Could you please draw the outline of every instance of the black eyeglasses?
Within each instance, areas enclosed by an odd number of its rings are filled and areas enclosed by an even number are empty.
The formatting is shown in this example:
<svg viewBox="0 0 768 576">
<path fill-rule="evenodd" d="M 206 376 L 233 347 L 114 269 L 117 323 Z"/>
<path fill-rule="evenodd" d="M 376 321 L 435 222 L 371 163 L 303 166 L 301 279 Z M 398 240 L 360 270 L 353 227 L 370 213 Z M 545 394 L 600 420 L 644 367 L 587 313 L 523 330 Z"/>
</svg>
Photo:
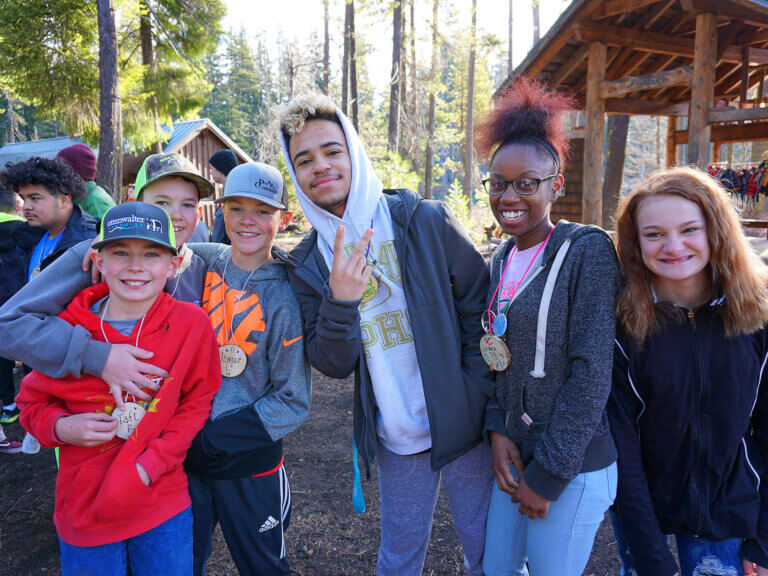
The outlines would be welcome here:
<svg viewBox="0 0 768 576">
<path fill-rule="evenodd" d="M 510 184 L 518 194 L 528 196 L 536 193 L 541 182 L 552 180 L 560 174 L 556 173 L 542 178 L 522 177 L 510 180 L 496 177 L 482 180 L 482 183 L 487 193 L 491 196 L 501 196 L 506 190 Z"/>
</svg>

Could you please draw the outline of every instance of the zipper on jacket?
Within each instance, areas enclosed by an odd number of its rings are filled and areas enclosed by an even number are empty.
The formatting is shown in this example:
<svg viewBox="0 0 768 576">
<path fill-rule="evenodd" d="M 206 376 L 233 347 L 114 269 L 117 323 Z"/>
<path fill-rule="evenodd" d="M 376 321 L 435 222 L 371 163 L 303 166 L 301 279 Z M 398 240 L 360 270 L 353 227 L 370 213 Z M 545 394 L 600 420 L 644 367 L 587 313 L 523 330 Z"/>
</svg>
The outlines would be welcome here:
<svg viewBox="0 0 768 576">
<path fill-rule="evenodd" d="M 698 388 L 695 392 L 694 398 L 693 415 L 691 428 L 696 462 L 696 476 L 690 487 L 693 496 L 695 528 L 697 534 L 703 531 L 706 512 L 706 495 L 704 494 L 705 486 L 696 481 L 703 477 L 700 473 L 703 467 L 701 455 L 703 445 L 700 424 L 700 408 L 704 385 L 704 371 L 701 358 L 701 353 L 696 334 L 695 314 L 693 309 L 689 309 L 687 313 L 691 332 L 692 341 L 696 357 L 698 377 Z"/>
</svg>

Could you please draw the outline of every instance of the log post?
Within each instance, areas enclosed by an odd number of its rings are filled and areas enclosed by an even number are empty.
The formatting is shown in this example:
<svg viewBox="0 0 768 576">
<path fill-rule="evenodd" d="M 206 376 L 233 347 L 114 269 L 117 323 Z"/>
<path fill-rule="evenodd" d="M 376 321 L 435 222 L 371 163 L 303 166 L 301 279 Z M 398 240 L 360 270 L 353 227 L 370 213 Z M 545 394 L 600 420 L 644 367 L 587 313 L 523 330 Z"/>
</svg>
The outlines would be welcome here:
<svg viewBox="0 0 768 576">
<path fill-rule="evenodd" d="M 607 51 L 606 45 L 598 42 L 592 42 L 589 48 L 586 93 L 586 120 L 584 154 L 584 164 L 582 210 L 582 223 L 602 226 L 602 212 L 604 152 L 605 101 L 600 95 L 601 83 L 605 80 Z"/>
<path fill-rule="evenodd" d="M 692 87 L 692 96 L 689 121 L 688 163 L 696 165 L 702 169 L 706 169 L 709 159 L 709 149 L 711 134 L 711 126 L 707 121 L 707 114 L 713 102 L 714 97 L 716 56 L 717 48 L 717 15 L 710 13 L 697 14 L 696 21 L 694 72 Z"/>
<path fill-rule="evenodd" d="M 676 162 L 676 153 L 677 149 L 676 144 L 675 137 L 677 118 L 672 116 L 668 116 L 667 143 L 667 150 L 666 167 L 670 168 L 674 166 Z"/>
</svg>

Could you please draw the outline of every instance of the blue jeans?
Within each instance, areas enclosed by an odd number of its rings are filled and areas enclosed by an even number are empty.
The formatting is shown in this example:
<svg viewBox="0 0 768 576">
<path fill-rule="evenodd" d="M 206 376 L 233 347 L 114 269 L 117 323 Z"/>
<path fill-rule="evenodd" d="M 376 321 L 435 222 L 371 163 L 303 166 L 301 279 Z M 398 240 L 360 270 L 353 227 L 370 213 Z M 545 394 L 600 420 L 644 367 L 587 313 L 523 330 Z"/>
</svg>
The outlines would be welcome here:
<svg viewBox="0 0 768 576">
<path fill-rule="evenodd" d="M 189 576 L 193 569 L 192 538 L 192 515 L 190 507 L 158 526 L 140 535 L 118 542 L 90 547 L 81 547 L 68 544 L 60 539 L 61 576 L 125 576 L 127 572 L 127 561 L 130 560 L 132 576 Z"/>
<path fill-rule="evenodd" d="M 719 576 L 740 576 L 743 572 L 741 553 L 742 540 L 737 538 L 720 541 L 713 541 L 686 534 L 676 534 L 675 537 L 681 571 L 681 576 L 697 576 L 715 574 Z M 636 574 L 635 564 L 624 535 L 623 529 L 616 513 L 612 509 L 610 514 L 622 563 L 620 576 L 624 576 Z"/>
<path fill-rule="evenodd" d="M 604 469 L 580 474 L 570 482 L 557 501 L 552 502 L 546 518 L 537 518 L 532 520 L 518 512 L 519 504 L 513 503 L 510 496 L 499 489 L 494 482 L 486 529 L 486 545 L 483 562 L 485 576 L 528 576 L 526 561 L 533 575 L 580 576 L 589 560 L 596 533 L 604 517 L 605 512 L 615 499 L 617 483 L 617 467 L 615 463 Z M 512 473 L 517 478 L 517 471 L 512 466 Z"/>
</svg>

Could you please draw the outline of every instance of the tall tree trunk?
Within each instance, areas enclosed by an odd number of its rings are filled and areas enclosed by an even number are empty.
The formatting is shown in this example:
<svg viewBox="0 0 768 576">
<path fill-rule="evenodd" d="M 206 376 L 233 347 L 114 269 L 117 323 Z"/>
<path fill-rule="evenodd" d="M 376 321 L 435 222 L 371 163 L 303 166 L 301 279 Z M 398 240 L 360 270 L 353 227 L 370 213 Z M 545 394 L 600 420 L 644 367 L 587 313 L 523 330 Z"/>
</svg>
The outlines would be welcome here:
<svg viewBox="0 0 768 576">
<path fill-rule="evenodd" d="M 6 103 L 7 111 L 8 127 L 7 142 L 12 143 L 16 142 L 17 125 L 16 121 L 16 117 L 14 109 L 14 99 L 6 92 Z"/>
<path fill-rule="evenodd" d="M 412 132 L 416 134 L 418 122 L 417 121 L 417 92 L 416 87 L 417 71 L 415 29 L 415 0 L 410 0 L 410 69 L 410 97 L 409 116 L 412 128 Z M 414 172 L 418 172 L 420 151 L 418 144 L 418 138 L 415 138 L 413 147 L 412 168 Z"/>
<path fill-rule="evenodd" d="M 400 69 L 399 80 L 400 78 L 400 112 L 398 148 L 399 150 L 402 144 L 403 126 L 407 122 L 409 96 L 408 92 L 407 45 L 406 22 L 407 18 L 406 16 L 407 10 L 403 10 L 401 38 L 402 38 L 403 44 L 401 48 Z M 406 0 L 400 0 L 401 4 L 405 4 Z"/>
<path fill-rule="evenodd" d="M 324 39 L 323 62 L 322 91 L 325 95 L 328 95 L 329 88 L 330 68 L 329 59 L 330 47 L 329 24 L 329 0 L 323 0 L 324 8 Z"/>
<path fill-rule="evenodd" d="M 630 116 L 626 115 L 615 114 L 608 117 L 607 128 L 607 153 L 603 191 L 603 211 L 602 220 L 604 228 L 611 229 L 615 226 L 614 220 L 620 194 L 626 150 L 626 145 Z"/>
<path fill-rule="evenodd" d="M 399 144 L 400 105 L 401 83 L 401 74 L 400 74 L 402 50 L 402 37 L 403 19 L 402 0 L 395 0 L 393 12 L 393 43 L 392 60 L 390 84 L 390 99 L 388 133 L 388 147 L 390 151 L 397 151 Z"/>
<path fill-rule="evenodd" d="M 472 0 L 470 43 L 468 70 L 467 103 L 467 113 L 465 137 L 464 158 L 464 166 L 463 191 L 464 195 L 468 197 L 471 203 L 473 199 L 474 181 L 473 183 L 474 169 L 474 94 L 475 60 L 476 24 L 476 6 L 477 0 Z"/>
<path fill-rule="evenodd" d="M 121 194 L 123 156 L 122 151 L 122 133 L 120 87 L 117 56 L 117 36 L 115 26 L 114 0 L 97 0 L 97 13 L 99 37 L 99 73 L 100 95 L 100 133 L 98 163 L 98 182 L 106 186 L 118 202 Z"/>
<path fill-rule="evenodd" d="M 351 60 L 350 56 L 351 48 L 351 16 L 353 12 L 353 7 L 352 0 L 345 0 L 344 36 L 343 61 L 342 64 L 342 89 L 341 96 L 342 104 L 341 108 L 345 115 L 349 115 L 349 92 Z"/>
<path fill-rule="evenodd" d="M 508 64 L 507 62 L 508 75 L 511 75 L 514 69 L 513 60 L 513 8 L 514 0 L 509 0 L 509 11 L 508 34 Z"/>
<path fill-rule="evenodd" d="M 425 198 L 433 198 L 432 186 L 433 182 L 432 170 L 434 151 L 435 115 L 436 96 L 435 91 L 435 85 L 437 70 L 438 30 L 438 14 L 439 0 L 433 0 L 432 41 L 432 48 L 430 69 L 429 100 L 427 132 L 427 140 L 425 154 L 425 169 L 424 188 Z"/>
<path fill-rule="evenodd" d="M 147 0 L 141 0 L 140 5 L 140 16 L 139 29 L 142 63 L 147 68 L 150 73 L 154 72 L 155 64 L 152 33 L 152 28 Z M 156 134 L 160 135 L 160 128 L 157 96 L 153 94 L 149 98 L 149 105 L 150 107 Z M 162 153 L 162 144 L 159 140 L 150 146 L 150 153 Z"/>
<path fill-rule="evenodd" d="M 354 0 L 349 0 L 350 12 L 350 92 L 352 120 L 354 128 L 359 131 L 358 122 L 359 102 L 357 80 L 358 76 L 357 69 L 356 46 L 355 27 L 354 17 L 355 13 Z"/>
<path fill-rule="evenodd" d="M 533 20 L 533 39 L 534 45 L 538 43 L 540 39 L 540 23 L 539 16 L 540 0 L 532 0 Z"/>
</svg>

